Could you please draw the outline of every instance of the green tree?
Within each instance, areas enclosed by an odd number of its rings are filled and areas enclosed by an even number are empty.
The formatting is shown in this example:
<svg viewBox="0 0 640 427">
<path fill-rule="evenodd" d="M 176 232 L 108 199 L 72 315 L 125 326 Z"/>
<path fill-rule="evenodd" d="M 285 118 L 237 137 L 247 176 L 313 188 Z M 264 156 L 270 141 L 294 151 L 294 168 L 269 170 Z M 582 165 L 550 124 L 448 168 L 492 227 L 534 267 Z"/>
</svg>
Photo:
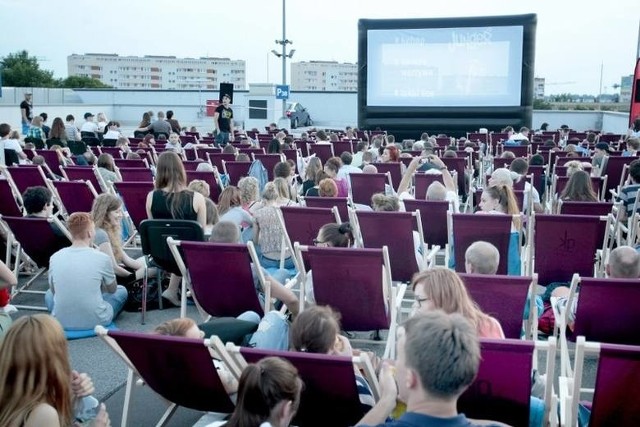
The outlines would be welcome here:
<svg viewBox="0 0 640 427">
<path fill-rule="evenodd" d="M 550 110 L 552 109 L 552 105 L 542 99 L 534 99 L 533 104 L 533 109 L 536 110 Z"/>
<path fill-rule="evenodd" d="M 2 82 L 4 86 L 23 87 L 55 87 L 57 82 L 53 78 L 53 71 L 41 70 L 37 58 L 29 55 L 25 49 L 2 58 L 1 62 Z"/>
<path fill-rule="evenodd" d="M 89 77 L 83 76 L 70 76 L 66 78 L 59 81 L 59 86 L 63 88 L 110 88 L 111 86 L 104 84 L 100 80 Z"/>
</svg>

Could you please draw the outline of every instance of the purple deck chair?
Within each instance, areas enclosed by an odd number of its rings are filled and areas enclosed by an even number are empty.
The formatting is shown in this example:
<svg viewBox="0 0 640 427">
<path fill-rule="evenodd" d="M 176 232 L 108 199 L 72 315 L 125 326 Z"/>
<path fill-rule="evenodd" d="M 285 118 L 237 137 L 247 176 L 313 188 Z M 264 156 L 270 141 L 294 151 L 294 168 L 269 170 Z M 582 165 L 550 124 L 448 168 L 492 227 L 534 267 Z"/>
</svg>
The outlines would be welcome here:
<svg viewBox="0 0 640 427">
<path fill-rule="evenodd" d="M 404 294 L 405 284 L 401 285 L 397 290 L 392 288 L 388 271 L 388 251 L 387 247 L 374 249 L 332 248 L 305 246 L 299 246 L 298 254 L 306 253 L 309 260 L 309 266 L 313 274 L 313 293 L 316 304 L 330 306 L 341 314 L 341 325 L 345 331 L 360 331 L 385 330 L 389 331 L 384 354 L 387 358 L 395 351 L 395 338 L 397 323 L 397 312 L 396 301 L 401 301 Z M 384 286 L 390 301 L 385 300 L 383 288 Z"/>
<path fill-rule="evenodd" d="M 425 265 L 419 266 L 415 255 L 414 230 L 418 231 L 422 240 L 422 223 L 418 213 L 414 212 L 378 212 L 352 211 L 355 224 L 359 230 L 362 238 L 362 242 L 365 248 L 376 248 L 389 247 L 392 281 L 409 282 L 415 273 L 426 267 Z M 422 256 L 426 256 L 425 248 L 422 246 Z M 420 219 L 417 224 L 416 218 Z"/>
<path fill-rule="evenodd" d="M 537 277 L 517 276 L 472 274 L 460 273 L 460 277 L 463 281 L 470 295 L 483 312 L 496 318 L 500 323 L 505 334 L 506 338 L 520 339 L 523 326 L 523 309 L 528 299 L 531 305 L 533 287 L 537 282 Z M 531 314 L 536 310 L 530 310 Z"/>
<path fill-rule="evenodd" d="M 488 133 L 471 132 L 467 132 L 467 139 L 473 142 L 478 142 L 485 143 L 485 145 L 488 141 Z"/>
<path fill-rule="evenodd" d="M 248 175 L 252 162 L 223 161 L 223 169 L 225 173 L 228 177 L 230 185 L 237 186 L 240 179 Z"/>
<path fill-rule="evenodd" d="M 77 212 L 91 212 L 94 200 L 99 196 L 90 181 L 52 181 L 53 186 L 62 204 L 67 215 Z"/>
<path fill-rule="evenodd" d="M 405 211 L 409 212 L 420 211 L 424 238 L 426 244 L 430 247 L 436 245 L 445 248 L 448 243 L 448 233 L 446 225 L 447 221 L 447 214 L 451 206 L 449 202 L 445 201 L 438 201 L 416 200 L 407 199 L 403 201 L 405 206 Z"/>
<path fill-rule="evenodd" d="M 448 170 L 452 171 L 456 171 L 457 175 L 457 180 L 458 190 L 459 194 L 467 194 L 466 176 L 465 171 L 467 167 L 468 162 L 468 158 L 447 158 L 443 157 L 442 159 L 443 163 L 447 166 Z"/>
<path fill-rule="evenodd" d="M 310 144 L 307 144 L 307 150 L 310 155 L 314 155 L 321 159 L 323 166 L 329 158 L 334 157 L 333 145 L 329 144 L 323 144 L 314 143 Z"/>
<path fill-rule="evenodd" d="M 467 214 L 452 213 L 449 217 L 448 226 L 449 224 L 450 247 L 452 244 L 456 272 L 465 272 L 465 253 L 468 247 L 473 243 L 480 240 L 486 241 L 494 245 L 498 250 L 501 255 L 499 264 L 497 274 L 506 275 L 508 266 L 508 257 L 503 255 L 509 254 L 509 247 L 511 236 L 511 227 L 513 219 L 511 215 Z"/>
<path fill-rule="evenodd" d="M 288 351 L 265 350 L 254 348 L 240 347 L 240 354 L 247 363 L 255 363 L 266 357 L 280 357 L 292 363 L 297 369 L 300 377 L 304 384 L 298 411 L 292 421 L 292 425 L 307 426 L 328 426 L 345 427 L 355 425 L 366 412 L 360 403 L 354 372 L 352 359 L 348 357 Z M 334 411 L 339 408 L 338 412 Z"/>
<path fill-rule="evenodd" d="M 578 215 L 601 216 L 605 216 L 612 212 L 613 202 L 592 202 L 570 201 L 565 201 L 559 200 L 559 213 L 562 214 Z"/>
<path fill-rule="evenodd" d="M 601 172 L 601 176 L 607 175 L 608 177 L 605 188 L 603 190 L 602 200 L 611 200 L 610 190 L 615 189 L 620 183 L 624 165 L 628 164 L 637 159 L 640 159 L 640 157 L 607 156 Z"/>
<path fill-rule="evenodd" d="M 229 161 L 236 159 L 234 155 L 224 154 L 228 157 L 218 157 L 218 156 L 222 154 L 222 150 L 217 147 L 205 147 L 196 149 L 197 157 L 198 158 L 211 163 L 215 166 L 217 166 L 213 159 L 216 157 L 220 159 L 215 161 L 219 164 L 219 169 L 222 170 L 222 159 L 229 159 Z"/>
<path fill-rule="evenodd" d="M 62 173 L 57 151 L 53 150 L 37 150 L 37 154 L 44 157 L 45 162 L 51 171 L 58 176 L 62 176 Z"/>
<path fill-rule="evenodd" d="M 389 173 L 390 175 L 393 188 L 397 191 L 400 183 L 402 179 L 402 163 L 398 162 L 388 162 L 384 163 L 376 163 L 375 165 L 379 173 Z"/>
<path fill-rule="evenodd" d="M 182 162 L 185 169 L 185 171 L 196 171 L 198 167 L 198 165 L 202 163 L 201 161 L 194 161 L 186 160 Z"/>
<path fill-rule="evenodd" d="M 593 190 L 599 197 L 600 201 L 606 199 L 602 195 L 602 191 L 604 186 L 608 180 L 608 177 L 590 177 Z M 566 186 L 568 182 L 570 177 L 564 176 L 557 176 L 555 186 L 555 193 L 559 196 L 562 192 Z"/>
<path fill-rule="evenodd" d="M 143 158 L 139 159 L 126 159 L 114 158 L 115 165 L 119 168 L 150 168 L 147 160 Z"/>
<path fill-rule="evenodd" d="M 552 282 L 570 282 L 574 273 L 578 274 L 583 277 L 592 277 L 594 273 L 594 263 L 597 248 L 602 247 L 603 243 L 601 237 L 606 226 L 606 222 L 595 216 L 571 215 L 535 215 L 530 224 L 533 228 L 533 233 L 529 232 L 529 236 L 533 236 L 533 251 L 529 251 L 530 255 L 528 265 L 532 266 L 533 256 L 536 260 L 532 271 L 538 274 L 539 284 L 545 286 Z"/>
<path fill-rule="evenodd" d="M 168 401 L 170 405 L 157 424 L 165 425 L 179 406 L 195 410 L 228 413 L 233 412 L 235 406 L 229 397 L 214 365 L 208 346 L 204 340 L 142 333 L 108 330 L 97 326 L 96 330 L 98 334 L 112 350 L 122 358 L 129 369 L 121 425 L 126 426 L 131 404 L 131 397 L 138 376 L 156 393 Z"/>
<path fill-rule="evenodd" d="M 118 182 L 114 184 L 115 190 L 122 199 L 126 207 L 126 209 L 136 229 L 139 229 L 140 223 L 148 218 L 146 210 L 146 198 L 149 192 L 153 191 L 154 187 L 153 182 Z"/>
<path fill-rule="evenodd" d="M 305 206 L 315 208 L 326 208 L 330 209 L 337 206 L 341 221 L 347 221 L 349 218 L 348 210 L 349 206 L 349 199 L 346 197 L 304 197 Z"/>
<path fill-rule="evenodd" d="M 339 156 L 344 152 L 354 153 L 353 152 L 353 143 L 350 141 L 343 140 L 345 141 L 335 141 L 331 142 L 334 152 L 337 156 Z"/>
<path fill-rule="evenodd" d="M 20 195 L 15 195 L 8 180 L 0 179 L 0 215 L 7 216 L 12 216 L 17 217 L 22 216 L 22 212 L 21 208 L 22 200 Z"/>
<path fill-rule="evenodd" d="M 39 166 L 24 165 L 26 166 L 19 166 L 7 167 L 6 170 L 18 191 L 22 194 L 28 187 L 39 186 L 47 187 L 46 178 L 42 168 Z"/>
<path fill-rule="evenodd" d="M 458 400 L 458 411 L 471 418 L 478 419 L 488 419 L 505 423 L 512 426 L 529 426 L 529 415 L 533 354 L 535 346 L 533 341 L 508 340 L 495 340 L 481 339 L 481 361 L 476 379 Z"/>
<path fill-rule="evenodd" d="M 147 168 L 119 168 L 120 173 L 123 181 L 130 182 L 153 182 L 153 177 L 151 169 Z"/>
<path fill-rule="evenodd" d="M 274 167 L 279 163 L 283 161 L 283 157 L 279 154 L 259 154 L 253 153 L 253 160 L 260 160 L 267 171 L 269 181 L 272 181 L 274 178 Z"/>
<path fill-rule="evenodd" d="M 87 181 L 91 182 L 97 192 L 102 193 L 102 188 L 100 182 L 96 175 L 96 171 L 93 167 L 79 166 L 69 166 L 67 167 L 62 167 L 63 176 L 67 178 L 68 181 Z"/>
<path fill-rule="evenodd" d="M 193 242 L 175 240 L 170 237 L 168 244 L 183 277 L 188 277 L 193 295 L 198 304 L 208 315 L 218 317 L 235 317 L 246 311 L 254 311 L 262 317 L 263 313 L 269 312 L 270 294 L 268 286 L 264 286 L 266 311 L 263 308 L 258 297 L 252 273 L 250 252 L 253 248 L 252 243 L 246 244 L 225 244 L 205 242 Z M 186 291 L 186 282 L 183 281 L 183 295 Z M 263 275 L 260 269 L 255 269 L 259 276 Z M 260 283 L 265 283 L 263 276 Z M 215 277 L 211 276 L 216 271 Z M 178 247 L 182 252 L 181 256 Z"/>
<path fill-rule="evenodd" d="M 610 426 L 636 426 L 640 417 L 640 400 L 632 390 L 637 390 L 637 385 L 640 380 L 640 347 L 590 342 L 585 342 L 584 337 L 579 337 L 576 346 L 576 373 L 573 380 L 573 388 L 566 382 L 564 378 L 560 378 L 561 411 L 564 416 L 564 425 L 576 425 L 578 404 L 580 400 L 580 392 L 582 387 L 583 367 L 585 355 L 598 355 L 598 361 L 589 425 L 593 427 Z M 566 391 L 570 391 L 568 397 Z"/>
<path fill-rule="evenodd" d="M 215 172 L 205 171 L 186 170 L 187 181 L 190 182 L 196 179 L 205 181 L 209 184 L 210 190 L 210 200 L 217 201 L 221 192 L 221 186 L 218 180 Z"/>
<path fill-rule="evenodd" d="M 425 200 L 428 187 L 434 182 L 437 181 L 444 185 L 443 178 L 441 174 L 434 174 L 416 173 L 414 176 L 414 197 L 419 200 Z"/>
<path fill-rule="evenodd" d="M 98 148 L 101 153 L 109 154 L 115 159 L 113 160 L 121 159 L 123 158 L 123 154 L 122 150 L 118 147 L 107 147 L 103 146 Z"/>
<path fill-rule="evenodd" d="M 22 251 L 35 263 L 39 270 L 28 282 L 16 289 L 13 293 L 13 296 L 21 292 L 25 293 L 44 294 L 44 291 L 38 291 L 28 290 L 31 284 L 43 273 L 48 269 L 50 257 L 61 249 L 70 246 L 71 242 L 68 233 L 64 233 L 64 226 L 58 221 L 53 218 L 45 218 L 15 217 L 3 216 L 1 219 L 6 223 L 11 232 L 7 239 L 7 247 L 10 249 L 14 243 L 18 243 L 18 249 Z M 21 306 L 17 305 L 18 308 L 24 308 L 36 310 L 46 310 L 46 307 L 26 306 Z M 15 262 L 14 274 L 18 277 L 19 262 Z M 60 231 L 60 235 L 56 234 L 51 226 L 55 225 Z"/>
<path fill-rule="evenodd" d="M 388 175 L 384 173 L 376 173 L 372 174 L 350 174 L 350 180 L 351 184 L 350 189 L 351 198 L 354 203 L 362 204 L 367 206 L 371 206 L 371 199 L 374 194 L 379 193 L 385 193 L 385 186 L 388 182 Z"/>
<path fill-rule="evenodd" d="M 279 217 L 281 221 L 281 225 L 286 232 L 286 236 L 285 243 L 289 249 L 291 254 L 294 254 L 294 243 L 298 243 L 301 245 L 313 245 L 316 238 L 321 227 L 326 224 L 339 222 L 339 215 L 337 209 L 302 207 L 295 207 L 280 207 L 279 212 Z M 297 271 L 301 271 L 302 268 L 297 257 L 294 257 Z M 304 264 L 308 266 L 305 254 L 304 259 Z"/>
</svg>

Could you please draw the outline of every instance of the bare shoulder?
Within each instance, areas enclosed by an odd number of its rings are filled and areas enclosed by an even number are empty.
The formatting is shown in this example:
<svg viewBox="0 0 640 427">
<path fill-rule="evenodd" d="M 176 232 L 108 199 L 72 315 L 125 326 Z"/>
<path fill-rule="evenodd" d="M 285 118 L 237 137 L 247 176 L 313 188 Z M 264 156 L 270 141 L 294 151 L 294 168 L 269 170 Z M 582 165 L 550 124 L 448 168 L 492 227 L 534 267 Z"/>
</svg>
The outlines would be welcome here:
<svg viewBox="0 0 640 427">
<path fill-rule="evenodd" d="M 42 426 L 55 427 L 59 427 L 60 425 L 59 415 L 54 407 L 46 403 L 42 403 L 35 407 L 29 416 L 24 425 L 26 427 L 37 427 Z"/>
</svg>

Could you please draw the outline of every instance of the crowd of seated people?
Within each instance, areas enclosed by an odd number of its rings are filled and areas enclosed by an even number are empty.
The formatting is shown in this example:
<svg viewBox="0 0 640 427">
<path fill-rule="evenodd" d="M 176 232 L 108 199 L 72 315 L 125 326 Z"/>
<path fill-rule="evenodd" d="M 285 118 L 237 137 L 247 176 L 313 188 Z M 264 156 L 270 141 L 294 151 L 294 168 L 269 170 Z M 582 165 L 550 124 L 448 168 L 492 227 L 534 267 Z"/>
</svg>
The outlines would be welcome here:
<svg viewBox="0 0 640 427">
<path fill-rule="evenodd" d="M 159 111 L 154 122 L 147 111 L 135 132 L 147 133 L 140 148 L 156 147 L 154 190 L 148 194 L 145 207 L 149 219 L 186 219 L 196 221 L 204 228 L 208 241 L 222 243 L 245 243 L 252 240 L 257 248 L 259 265 L 271 282 L 271 297 L 285 309 L 266 313 L 261 319 L 255 312 L 240 316 L 235 320 L 252 324 L 240 341 L 255 347 L 345 355 L 354 354 L 347 338 L 341 332 L 337 314 L 329 308 L 314 305 L 312 272 L 307 275 L 307 307 L 301 311 L 298 296 L 283 284 L 295 277 L 293 256 L 283 244 L 283 229 L 278 214 L 279 207 L 303 205 L 305 196 L 350 197 L 350 174 L 376 171 L 376 163 L 401 163 L 402 179 L 396 191 L 390 186 L 372 197 L 370 205 L 353 208 L 387 211 L 403 211 L 402 201 L 414 198 L 451 201 L 452 212 L 464 211 L 469 191 L 462 196 L 445 158 L 484 149 L 465 139 L 444 143 L 442 137 L 426 135 L 419 140 L 396 143 L 394 135 L 379 134 L 358 142 L 355 132 L 318 131 L 306 136 L 314 144 L 330 144 L 336 141 L 353 141 L 353 152 L 341 152 L 323 162 L 319 157 L 299 155 L 298 161 L 277 163 L 272 180 L 265 182 L 255 175 L 243 177 L 236 186 L 225 186 L 217 200 L 212 200 L 213 191 L 204 180 L 188 181 L 184 165 L 186 150 L 214 145 L 205 138 L 187 146 L 180 139 L 182 131 L 174 118 Z M 455 401 L 472 380 L 478 363 L 479 350 L 475 350 L 479 338 L 504 339 L 500 321 L 478 309 L 458 275 L 449 268 L 437 267 L 417 272 L 410 285 L 414 300 L 411 318 L 398 335 L 398 354 L 395 364 L 396 385 L 389 362 L 384 364 L 380 373 L 381 399 L 374 401 L 365 380 L 357 376 L 362 402 L 372 410 L 362 419 L 362 425 L 383 424 L 399 398 L 409 404 L 403 419 L 413 422 L 434 417 L 462 420 L 455 408 Z M 147 265 L 124 249 L 122 234 L 123 206 L 120 197 L 102 193 L 96 200 L 91 213 L 73 213 L 65 223 L 73 238 L 71 246 L 56 253 L 51 259 L 46 305 L 56 321 L 66 330 L 89 329 L 97 324 L 109 325 L 116 319 L 128 296 L 123 285 L 142 278 Z M 486 180 L 475 170 L 465 172 L 481 189 L 477 212 L 513 216 L 511 233 L 519 235 L 529 214 L 553 211 L 544 192 L 528 181 L 529 166 L 545 158 L 533 154 L 527 158 L 514 156 L 509 168 L 482 169 Z M 576 163 L 566 163 L 570 179 L 557 199 L 565 201 L 598 201 L 589 179 L 606 165 L 603 159 L 614 154 L 613 144 L 599 142 L 595 133 L 573 144 L 564 130 L 554 148 L 578 155 Z M 272 389 L 253 390 L 251 395 L 270 394 L 267 409 L 254 418 L 285 426 L 295 414 L 301 386 L 295 369 L 278 359 L 264 359 L 257 372 L 279 372 Z M 60 151 L 71 142 L 82 139 L 81 132 L 93 132 L 97 138 L 115 139 L 122 153 L 147 157 L 145 151 L 138 153 L 118 129 L 117 123 L 88 112 L 79 130 L 71 117 L 54 119 L 49 135 L 43 135 L 41 118 L 33 123 L 30 138 L 60 141 Z M 468 273 L 495 274 L 501 256 L 509 259 L 509 274 L 521 274 L 519 251 L 523 241 L 514 238 L 507 254 L 484 242 L 476 242 L 466 250 L 465 268 Z M 22 408 L 19 404 L 0 410 L 0 419 L 14 426 L 14 420 L 55 414 L 61 420 L 69 420 L 72 396 L 68 393 L 54 402 L 44 395 L 35 396 L 36 407 Z M 319 247 L 356 247 L 357 243 L 349 222 L 326 224 L 317 232 L 314 242 Z M 620 247 L 611 252 L 607 273 L 609 277 L 638 277 L 640 262 L 634 247 Z M 243 425 L 242 417 L 253 410 L 246 399 L 247 389 L 256 388 L 255 367 L 250 365 L 237 383 L 229 382 L 228 393 L 237 393 L 237 408 L 227 425 Z M 22 198 L 27 214 L 44 217 L 54 215 L 51 191 L 44 188 L 28 190 Z M 455 330 L 469 343 L 460 359 L 436 361 L 424 354 L 430 347 L 436 356 L 450 350 L 437 334 Z M 429 369 L 456 370 L 453 363 L 470 363 L 464 378 L 452 378 L 455 383 L 445 392 L 423 378 Z M 629 165 L 630 182 L 618 194 L 628 218 L 633 216 L 640 179 L 640 161 L 636 160 Z M 98 173 L 106 183 L 122 182 L 112 154 L 101 153 L 95 161 Z M 211 326 L 188 322 L 185 330 L 156 332 L 196 338 L 226 332 Z M 535 143 L 536 134 L 523 126 L 519 132 L 506 128 L 505 149 Z M 275 128 L 267 152 L 280 154 L 297 142 Z M 442 181 L 434 181 L 424 194 L 415 194 L 414 175 L 421 173 L 441 175 Z M 180 277 L 173 274 L 162 297 L 179 307 Z M 238 160 L 252 160 L 238 149 L 243 144 L 234 142 L 223 147 Z M 430 396 L 441 396 L 439 409 L 433 413 L 419 404 Z M 519 207 L 514 190 L 524 180 L 524 210 Z M 626 156 L 637 155 L 635 136 L 626 140 Z M 631 264 L 627 276 L 615 272 L 620 258 Z M 224 174 L 203 158 L 197 169 Z M 0 361 L 12 344 L 11 328 L 0 351 Z M 566 304 L 566 288 L 556 286 L 553 296 Z M 9 140 L 10 130 L 0 124 L 0 138 Z M 62 160 L 89 157 L 61 152 Z M 11 278 L 1 277 L 0 286 L 13 284 Z M 265 298 L 255 277 L 257 295 Z M 483 163 L 482 159 L 470 163 L 472 169 Z M 74 395 L 91 393 L 89 386 Z M 551 182 L 552 169 L 547 169 L 547 182 Z M 284 398 L 277 389 L 288 387 Z M 0 323 L 0 335 L 9 325 Z M 61 355 L 60 366 L 70 363 Z M 0 383 L 0 397 L 7 391 Z M 109 421 L 104 409 L 100 419 Z M 235 138 L 249 145 L 250 139 Z M 15 321 L 12 328 L 25 326 Z M 28 150 L 18 141 L 22 153 Z M 404 164 L 403 157 L 414 157 Z M 3 314 L 0 298 L 0 321 Z"/>
</svg>

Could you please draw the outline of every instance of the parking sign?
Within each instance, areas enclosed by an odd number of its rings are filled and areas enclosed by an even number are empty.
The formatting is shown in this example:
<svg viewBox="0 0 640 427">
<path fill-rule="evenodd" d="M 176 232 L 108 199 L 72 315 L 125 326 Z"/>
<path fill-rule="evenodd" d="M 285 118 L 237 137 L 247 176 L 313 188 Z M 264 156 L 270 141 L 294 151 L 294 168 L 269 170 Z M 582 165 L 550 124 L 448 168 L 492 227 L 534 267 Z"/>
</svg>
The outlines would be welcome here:
<svg viewBox="0 0 640 427">
<path fill-rule="evenodd" d="M 278 99 L 285 100 L 289 98 L 289 85 L 277 85 L 276 88 L 276 99 Z"/>
</svg>

